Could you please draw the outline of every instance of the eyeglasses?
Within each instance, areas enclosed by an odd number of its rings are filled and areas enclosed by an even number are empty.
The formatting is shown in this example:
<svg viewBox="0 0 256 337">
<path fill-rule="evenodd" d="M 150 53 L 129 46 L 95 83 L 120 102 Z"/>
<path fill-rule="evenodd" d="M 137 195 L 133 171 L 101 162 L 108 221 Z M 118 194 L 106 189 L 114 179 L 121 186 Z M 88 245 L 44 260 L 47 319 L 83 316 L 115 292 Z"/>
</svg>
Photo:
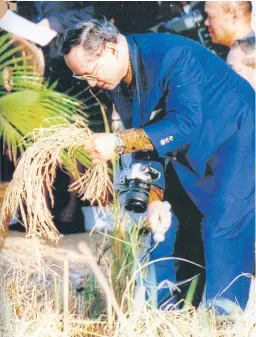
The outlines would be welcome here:
<svg viewBox="0 0 256 337">
<path fill-rule="evenodd" d="M 73 78 L 75 78 L 81 80 L 93 80 L 97 79 L 96 75 L 95 74 L 99 63 L 100 57 L 102 55 L 99 55 L 98 59 L 94 67 L 92 72 L 90 72 L 92 73 L 87 75 L 85 74 L 79 75 L 73 74 Z"/>
</svg>

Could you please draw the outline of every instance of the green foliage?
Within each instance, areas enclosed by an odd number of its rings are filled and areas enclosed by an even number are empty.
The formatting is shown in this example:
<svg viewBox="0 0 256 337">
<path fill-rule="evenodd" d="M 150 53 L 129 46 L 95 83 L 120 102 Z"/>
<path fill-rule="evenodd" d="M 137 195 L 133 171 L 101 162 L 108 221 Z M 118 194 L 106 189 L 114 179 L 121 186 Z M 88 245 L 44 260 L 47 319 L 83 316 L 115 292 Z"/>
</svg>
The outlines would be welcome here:
<svg viewBox="0 0 256 337">
<path fill-rule="evenodd" d="M 113 292 L 118 303 L 123 305 L 123 309 L 126 309 L 132 306 L 131 301 L 132 297 L 131 293 L 133 293 L 135 285 L 135 279 L 127 290 L 127 287 L 130 282 L 133 272 L 138 268 L 138 254 L 140 242 L 139 231 L 136 225 L 132 224 L 121 212 L 121 206 L 118 200 L 115 199 L 111 208 L 114 221 L 114 229 L 111 247 L 111 258 L 112 262 L 111 267 L 111 280 Z M 127 299 L 123 294 L 128 290 Z"/>
<path fill-rule="evenodd" d="M 101 315 L 100 314 L 101 309 L 99 304 L 100 298 L 100 292 L 97 286 L 96 281 L 94 274 L 91 274 L 84 287 L 83 299 L 86 306 L 86 310 L 85 315 L 91 318 L 97 318 Z"/>
<path fill-rule="evenodd" d="M 25 150 L 29 143 L 22 141 L 23 137 L 32 132 L 36 128 L 45 127 L 60 124 L 60 118 L 64 118 L 71 123 L 79 116 L 87 120 L 87 115 L 83 112 L 84 106 L 80 101 L 65 94 L 54 91 L 56 83 L 50 84 L 44 81 L 42 77 L 35 73 L 32 66 L 28 64 L 27 58 L 17 56 L 17 52 L 22 48 L 14 47 L 9 35 L 5 34 L 0 37 L 0 133 L 7 148 L 10 159 L 16 162 L 19 155 Z M 90 161 L 83 150 L 77 151 L 78 159 L 85 167 L 90 167 Z M 68 157 L 67 155 L 62 159 L 68 165 Z"/>
<path fill-rule="evenodd" d="M 197 277 L 192 280 L 186 295 L 183 308 L 185 310 L 189 308 L 192 304 L 198 282 L 199 278 L 199 274 Z"/>
</svg>

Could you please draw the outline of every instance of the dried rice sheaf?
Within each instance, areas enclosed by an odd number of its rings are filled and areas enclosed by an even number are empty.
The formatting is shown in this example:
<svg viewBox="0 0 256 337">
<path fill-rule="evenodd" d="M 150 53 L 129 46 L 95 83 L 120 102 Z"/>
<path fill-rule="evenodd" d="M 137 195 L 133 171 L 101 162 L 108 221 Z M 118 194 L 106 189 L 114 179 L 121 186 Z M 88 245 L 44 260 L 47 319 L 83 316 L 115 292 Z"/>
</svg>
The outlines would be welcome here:
<svg viewBox="0 0 256 337">
<path fill-rule="evenodd" d="M 77 120 L 75 124 L 71 124 L 67 120 L 62 120 L 62 124 L 56 125 L 46 128 L 35 129 L 29 138 L 35 142 L 24 152 L 19 161 L 12 180 L 8 186 L 2 206 L 0 216 L 1 226 L 3 227 L 10 215 L 14 215 L 18 208 L 21 214 L 22 220 L 26 228 L 28 237 L 44 237 L 56 242 L 59 240 L 60 236 L 54 224 L 52 215 L 47 205 L 46 194 L 50 197 L 52 207 L 54 203 L 52 189 L 55 178 L 57 165 L 62 167 L 62 163 L 63 155 L 67 155 L 71 161 L 74 168 L 76 168 L 76 160 L 73 152 L 80 148 L 85 148 L 87 140 L 93 136 L 92 132 L 82 120 Z M 108 198 L 106 196 L 113 192 L 111 179 L 108 174 L 107 164 L 101 163 L 91 167 L 72 184 L 69 189 L 71 191 L 76 191 L 82 200 L 88 199 L 91 203 L 97 202 L 99 205 Z"/>
</svg>

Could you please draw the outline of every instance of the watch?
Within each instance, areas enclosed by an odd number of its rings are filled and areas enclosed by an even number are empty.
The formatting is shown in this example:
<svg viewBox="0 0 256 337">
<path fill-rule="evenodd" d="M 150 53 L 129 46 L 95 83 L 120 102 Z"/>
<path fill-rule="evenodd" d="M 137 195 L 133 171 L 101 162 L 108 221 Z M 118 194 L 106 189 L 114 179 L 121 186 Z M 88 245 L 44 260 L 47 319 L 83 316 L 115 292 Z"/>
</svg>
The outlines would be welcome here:
<svg viewBox="0 0 256 337">
<path fill-rule="evenodd" d="M 121 138 L 119 133 L 114 133 L 115 139 L 115 153 L 119 155 L 124 154 L 124 153 L 126 149 L 125 145 L 122 139 Z"/>
</svg>

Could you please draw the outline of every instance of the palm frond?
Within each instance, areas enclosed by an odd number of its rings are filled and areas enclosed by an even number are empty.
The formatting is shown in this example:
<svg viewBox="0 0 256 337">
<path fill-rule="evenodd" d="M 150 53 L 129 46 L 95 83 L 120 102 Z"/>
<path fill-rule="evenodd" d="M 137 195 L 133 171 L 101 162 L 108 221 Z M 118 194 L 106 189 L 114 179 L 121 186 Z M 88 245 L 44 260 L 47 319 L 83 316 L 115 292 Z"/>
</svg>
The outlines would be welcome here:
<svg viewBox="0 0 256 337">
<path fill-rule="evenodd" d="M 55 91 L 57 84 L 57 80 L 53 83 L 44 80 L 42 76 L 35 72 L 35 68 L 28 57 L 24 57 L 20 46 L 16 47 L 12 39 L 9 34 L 0 36 L 0 134 L 3 138 L 4 143 L 8 149 L 9 157 L 16 163 L 17 156 L 25 150 L 29 146 L 29 142 L 24 141 L 24 136 L 28 135 L 35 129 L 61 124 L 60 119 L 63 118 L 72 123 L 76 120 L 78 116 L 82 117 L 86 124 L 88 120 L 88 116 L 84 111 L 85 105 L 75 97 L 70 97 L 69 95 Z M 75 155 L 80 163 L 87 168 L 91 166 L 91 162 L 84 151 L 81 148 Z M 68 154 L 64 153 L 63 158 L 63 162 L 71 173 L 75 176 L 78 174 L 76 168 L 71 170 Z M 25 140 L 30 138 L 28 136 Z"/>
<path fill-rule="evenodd" d="M 12 124 L 7 121 L 4 115 L 0 114 L 0 135 L 3 137 L 4 143 L 8 151 L 9 158 L 16 163 L 18 151 L 19 150 L 21 154 L 25 149 L 25 148 L 20 142 L 22 135 Z"/>
<path fill-rule="evenodd" d="M 43 123 L 44 127 L 52 125 L 58 125 L 60 122 L 59 118 L 65 118 L 72 122 L 78 115 L 83 116 L 86 122 L 86 115 L 82 110 L 82 106 L 80 102 L 65 95 L 57 92 L 46 89 L 41 90 L 24 90 L 6 95 L 0 98 L 0 121 L 1 125 L 0 132 L 0 136 L 3 136 L 5 142 L 8 146 L 12 144 L 10 149 L 12 153 L 12 158 L 16 158 L 17 152 L 14 148 L 19 146 L 19 142 L 23 136 L 29 134 L 34 129 L 40 127 Z M 10 140 L 14 137 L 13 141 Z"/>
</svg>

